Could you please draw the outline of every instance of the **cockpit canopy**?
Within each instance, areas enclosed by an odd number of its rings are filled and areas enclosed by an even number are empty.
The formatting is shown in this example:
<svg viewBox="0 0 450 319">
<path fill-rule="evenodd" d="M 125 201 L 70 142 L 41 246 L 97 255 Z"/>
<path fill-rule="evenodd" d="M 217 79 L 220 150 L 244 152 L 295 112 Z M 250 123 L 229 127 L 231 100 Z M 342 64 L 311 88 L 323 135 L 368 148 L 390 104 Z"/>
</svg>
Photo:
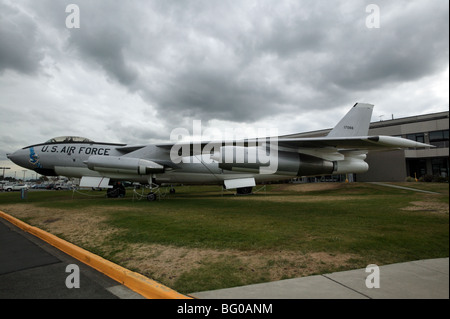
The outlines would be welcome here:
<svg viewBox="0 0 450 319">
<path fill-rule="evenodd" d="M 72 142 L 79 143 L 93 143 L 93 141 L 87 138 L 74 136 L 62 136 L 60 137 L 56 137 L 49 140 L 45 142 L 46 144 L 51 143 L 74 143 Z"/>
</svg>

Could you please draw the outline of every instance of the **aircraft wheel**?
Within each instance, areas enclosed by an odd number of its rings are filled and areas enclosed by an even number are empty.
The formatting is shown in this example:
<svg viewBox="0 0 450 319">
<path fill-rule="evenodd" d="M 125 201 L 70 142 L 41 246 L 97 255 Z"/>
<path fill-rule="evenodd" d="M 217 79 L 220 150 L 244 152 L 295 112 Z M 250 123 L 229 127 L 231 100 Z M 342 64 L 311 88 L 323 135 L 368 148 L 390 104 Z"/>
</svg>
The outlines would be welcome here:
<svg viewBox="0 0 450 319">
<path fill-rule="evenodd" d="M 149 194 L 148 192 L 147 199 L 149 201 L 155 201 L 157 198 L 155 193 L 151 192 Z"/>
<path fill-rule="evenodd" d="M 118 196 L 118 192 L 116 188 L 112 188 L 114 189 L 108 189 L 107 192 L 107 197 L 110 198 L 117 198 Z"/>
<path fill-rule="evenodd" d="M 254 187 L 243 187 L 241 188 L 237 188 L 237 195 L 247 195 L 252 193 L 252 188 Z"/>
<path fill-rule="evenodd" d="M 126 193 L 126 190 L 122 183 L 119 182 L 114 184 L 112 189 L 108 189 L 107 192 L 107 197 L 110 198 L 120 198 L 125 197 Z"/>
</svg>

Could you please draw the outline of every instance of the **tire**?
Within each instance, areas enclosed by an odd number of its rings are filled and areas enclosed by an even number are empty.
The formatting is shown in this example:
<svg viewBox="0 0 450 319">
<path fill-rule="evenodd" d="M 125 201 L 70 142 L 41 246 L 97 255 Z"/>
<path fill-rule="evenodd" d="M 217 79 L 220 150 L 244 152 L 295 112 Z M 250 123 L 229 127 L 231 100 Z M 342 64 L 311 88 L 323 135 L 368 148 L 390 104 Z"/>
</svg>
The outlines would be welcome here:
<svg viewBox="0 0 450 319">
<path fill-rule="evenodd" d="M 243 187 L 241 188 L 237 188 L 236 192 L 238 196 L 239 195 L 247 195 L 252 193 L 252 191 L 253 187 Z"/>
<path fill-rule="evenodd" d="M 114 189 L 108 189 L 107 192 L 107 197 L 110 198 L 116 198 L 118 197 L 118 193 L 117 189 L 116 189 L 112 188 Z"/>
<path fill-rule="evenodd" d="M 147 194 L 147 200 L 150 201 L 155 201 L 157 198 L 155 193 L 151 192 Z"/>
</svg>

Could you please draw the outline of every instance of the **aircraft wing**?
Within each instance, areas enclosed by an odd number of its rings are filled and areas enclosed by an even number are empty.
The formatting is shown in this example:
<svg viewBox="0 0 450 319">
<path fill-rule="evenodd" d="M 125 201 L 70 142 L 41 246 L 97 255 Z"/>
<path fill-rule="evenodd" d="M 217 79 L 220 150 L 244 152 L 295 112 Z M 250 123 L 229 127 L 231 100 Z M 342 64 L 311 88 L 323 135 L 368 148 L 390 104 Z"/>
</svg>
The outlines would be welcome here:
<svg viewBox="0 0 450 319">
<path fill-rule="evenodd" d="M 380 150 L 404 148 L 413 148 L 434 147 L 431 145 L 417 142 L 402 138 L 387 136 L 359 136 L 355 137 L 342 137 L 338 138 L 332 137 L 302 138 L 282 138 L 278 139 L 278 145 L 290 148 L 328 148 L 332 147 L 339 150 L 346 149 L 371 150 Z"/>
<path fill-rule="evenodd" d="M 155 146 L 169 150 L 173 147 L 177 145 L 181 147 L 187 146 L 192 148 L 193 150 L 197 149 L 198 153 L 193 153 L 193 155 L 199 155 L 204 148 L 208 145 L 213 146 L 238 145 L 245 146 L 255 145 L 263 143 L 267 144 L 272 140 L 280 146 L 286 148 L 290 148 L 293 152 L 303 148 L 334 148 L 338 150 L 352 149 L 359 150 L 382 150 L 406 148 L 413 148 L 434 147 L 434 146 L 398 137 L 384 136 L 370 136 L 342 137 L 338 138 L 324 136 L 326 137 L 302 138 L 286 138 L 280 137 L 269 139 L 270 138 L 221 141 L 213 141 L 165 143 L 158 144 Z"/>
<path fill-rule="evenodd" d="M 385 151 L 399 149 L 433 147 L 432 145 L 421 143 L 406 139 L 397 137 L 385 136 L 335 137 L 326 137 L 304 138 L 289 138 L 261 139 L 252 139 L 229 141 L 189 142 L 169 143 L 159 144 L 156 146 L 170 151 L 174 147 L 176 153 L 186 147 L 189 149 L 189 153 L 193 156 L 217 152 L 223 146 L 241 146 L 246 147 L 250 146 L 263 145 L 269 146 L 271 141 L 276 143 L 271 145 L 279 150 L 296 153 L 305 154 L 332 161 L 337 160 L 343 160 L 345 156 L 351 156 L 376 151 Z"/>
</svg>

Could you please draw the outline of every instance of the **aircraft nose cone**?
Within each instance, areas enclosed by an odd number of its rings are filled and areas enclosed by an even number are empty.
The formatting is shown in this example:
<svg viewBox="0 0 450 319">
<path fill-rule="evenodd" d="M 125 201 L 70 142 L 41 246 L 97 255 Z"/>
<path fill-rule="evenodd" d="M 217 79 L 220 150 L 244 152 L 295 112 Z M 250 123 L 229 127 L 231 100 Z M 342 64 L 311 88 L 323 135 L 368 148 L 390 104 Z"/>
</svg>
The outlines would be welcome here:
<svg viewBox="0 0 450 319">
<path fill-rule="evenodd" d="M 30 159 L 29 152 L 28 150 L 21 149 L 11 154 L 7 154 L 8 159 L 9 159 L 16 164 L 22 167 L 32 169 L 33 167 L 29 160 Z"/>
<path fill-rule="evenodd" d="M 16 153 L 18 152 L 13 152 L 15 153 L 10 153 L 6 154 L 7 158 L 14 162 L 15 164 L 17 159 L 17 155 Z"/>
</svg>

